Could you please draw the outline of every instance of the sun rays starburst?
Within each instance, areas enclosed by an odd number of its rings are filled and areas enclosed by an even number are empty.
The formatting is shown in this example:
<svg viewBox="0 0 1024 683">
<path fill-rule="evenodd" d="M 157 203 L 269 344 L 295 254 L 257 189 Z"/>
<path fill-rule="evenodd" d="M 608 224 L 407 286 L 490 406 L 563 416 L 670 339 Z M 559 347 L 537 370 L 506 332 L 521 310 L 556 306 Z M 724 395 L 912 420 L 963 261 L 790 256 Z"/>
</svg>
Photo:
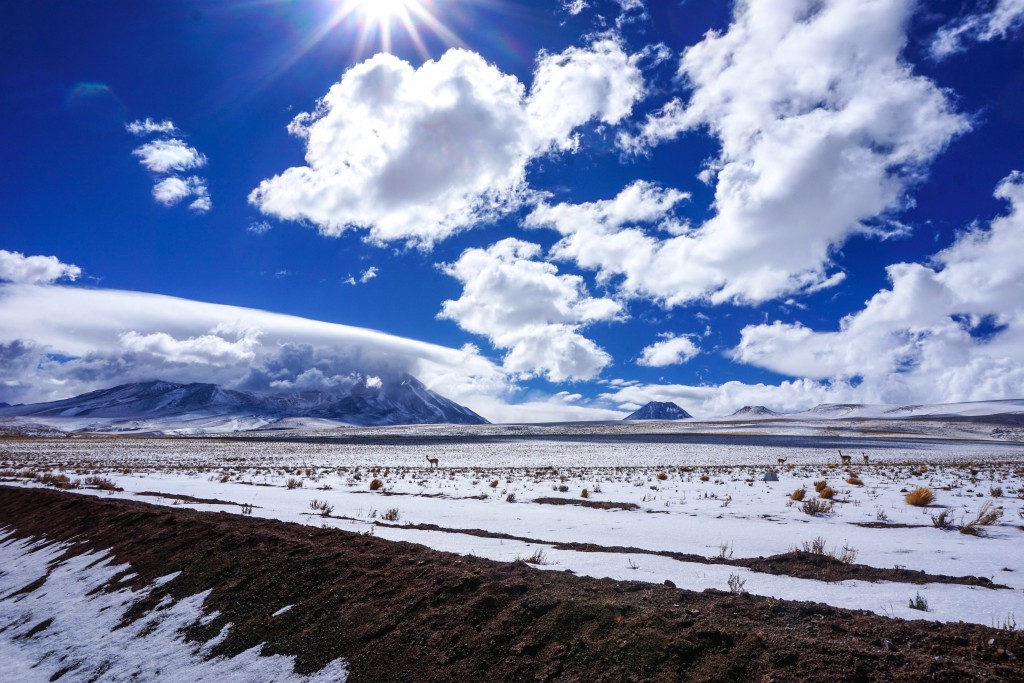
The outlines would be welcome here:
<svg viewBox="0 0 1024 683">
<path fill-rule="evenodd" d="M 360 55 L 374 47 L 386 52 L 392 52 L 395 33 L 401 29 L 424 58 L 429 55 L 421 30 L 427 29 L 450 46 L 461 45 L 462 41 L 438 18 L 434 0 L 338 0 L 338 9 L 331 15 L 330 24 L 335 27 L 343 23 L 353 25 L 358 33 L 354 52 Z"/>
</svg>

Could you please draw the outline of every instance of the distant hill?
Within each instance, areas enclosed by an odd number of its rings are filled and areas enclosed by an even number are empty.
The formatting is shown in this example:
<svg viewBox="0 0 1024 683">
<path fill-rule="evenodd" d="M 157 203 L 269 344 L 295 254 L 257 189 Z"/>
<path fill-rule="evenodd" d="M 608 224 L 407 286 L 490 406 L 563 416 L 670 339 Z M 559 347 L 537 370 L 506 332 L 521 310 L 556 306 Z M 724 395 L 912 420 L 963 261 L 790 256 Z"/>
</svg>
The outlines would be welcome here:
<svg viewBox="0 0 1024 683">
<path fill-rule="evenodd" d="M 692 415 L 672 402 L 662 402 L 652 401 L 625 418 L 626 421 L 639 420 L 676 420 L 692 418 Z"/>
<path fill-rule="evenodd" d="M 9 404 L 5 402 L 0 402 L 0 408 L 5 408 L 10 407 L 10 404 Z"/>
<path fill-rule="evenodd" d="M 730 417 L 764 417 L 777 416 L 780 414 L 763 406 L 745 406 L 733 413 Z"/>
<path fill-rule="evenodd" d="M 488 424 L 486 420 L 471 410 L 433 392 L 411 375 L 404 375 L 397 379 L 383 382 L 378 386 L 359 385 L 343 391 L 301 391 L 273 394 L 260 394 L 226 389 L 217 385 L 201 383 L 182 384 L 163 381 L 135 383 L 92 392 L 60 401 L 0 408 L 0 417 L 90 418 L 126 420 L 208 417 L 321 418 L 358 426 L 413 424 Z"/>
</svg>

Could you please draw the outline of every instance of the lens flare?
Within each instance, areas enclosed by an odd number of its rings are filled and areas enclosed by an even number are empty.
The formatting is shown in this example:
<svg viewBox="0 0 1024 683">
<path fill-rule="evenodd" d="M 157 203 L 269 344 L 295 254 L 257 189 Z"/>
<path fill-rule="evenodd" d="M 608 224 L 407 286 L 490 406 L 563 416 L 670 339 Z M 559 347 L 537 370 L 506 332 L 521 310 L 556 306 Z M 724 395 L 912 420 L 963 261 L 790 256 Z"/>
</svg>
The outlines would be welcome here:
<svg viewBox="0 0 1024 683">
<path fill-rule="evenodd" d="M 391 53 L 394 32 L 400 27 L 423 57 L 428 57 L 428 52 L 420 31 L 424 27 L 452 46 L 462 45 L 462 41 L 436 16 L 433 0 L 338 0 L 339 5 L 329 22 L 333 26 L 354 20 L 359 32 L 355 52 L 363 54 L 371 42 L 377 41 L 379 50 Z"/>
</svg>

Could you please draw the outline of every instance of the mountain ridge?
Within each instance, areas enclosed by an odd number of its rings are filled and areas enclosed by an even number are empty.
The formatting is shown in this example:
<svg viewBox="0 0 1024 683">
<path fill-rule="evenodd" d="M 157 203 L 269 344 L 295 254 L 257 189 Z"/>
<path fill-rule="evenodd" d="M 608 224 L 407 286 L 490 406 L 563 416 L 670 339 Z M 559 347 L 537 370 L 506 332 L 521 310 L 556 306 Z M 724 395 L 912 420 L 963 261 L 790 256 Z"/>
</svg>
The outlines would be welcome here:
<svg viewBox="0 0 1024 683">
<path fill-rule="evenodd" d="M 470 409 L 432 391 L 411 375 L 405 374 L 394 380 L 384 381 L 374 387 L 361 383 L 344 390 L 307 390 L 265 394 L 231 389 L 208 383 L 178 383 L 161 380 L 124 384 L 56 401 L 18 406 L 0 406 L 0 417 L 50 417 L 65 418 L 132 419 L 182 417 L 255 417 L 277 419 L 300 417 L 336 420 L 355 426 L 380 426 L 404 424 L 488 424 L 487 420 Z"/>
</svg>

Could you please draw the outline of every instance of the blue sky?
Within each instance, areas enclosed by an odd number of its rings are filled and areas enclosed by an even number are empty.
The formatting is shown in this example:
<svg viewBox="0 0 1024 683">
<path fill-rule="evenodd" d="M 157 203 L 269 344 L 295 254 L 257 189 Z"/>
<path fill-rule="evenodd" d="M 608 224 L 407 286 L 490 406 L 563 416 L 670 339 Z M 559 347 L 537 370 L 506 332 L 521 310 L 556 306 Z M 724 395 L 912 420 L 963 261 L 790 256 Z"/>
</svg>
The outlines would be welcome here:
<svg viewBox="0 0 1024 683">
<path fill-rule="evenodd" d="M 371 3 L 337 0 L 40 2 L 7 7 L 0 45 L 3 191 L 0 205 L 0 401 L 42 400 L 151 376 L 267 389 L 332 386 L 332 377 L 406 370 L 492 419 L 612 418 L 650 399 L 673 400 L 697 415 L 723 414 L 749 403 L 796 411 L 828 400 L 885 403 L 981 400 L 1024 396 L 1024 312 L 1021 308 L 1022 181 L 1012 173 L 1024 167 L 1024 2 L 1008 0 L 981 3 L 841 0 L 738 2 L 411 0 Z M 272 384 L 252 387 L 252 367 L 277 367 Z M 294 346 L 307 349 L 306 361 L 280 361 Z"/>
</svg>

